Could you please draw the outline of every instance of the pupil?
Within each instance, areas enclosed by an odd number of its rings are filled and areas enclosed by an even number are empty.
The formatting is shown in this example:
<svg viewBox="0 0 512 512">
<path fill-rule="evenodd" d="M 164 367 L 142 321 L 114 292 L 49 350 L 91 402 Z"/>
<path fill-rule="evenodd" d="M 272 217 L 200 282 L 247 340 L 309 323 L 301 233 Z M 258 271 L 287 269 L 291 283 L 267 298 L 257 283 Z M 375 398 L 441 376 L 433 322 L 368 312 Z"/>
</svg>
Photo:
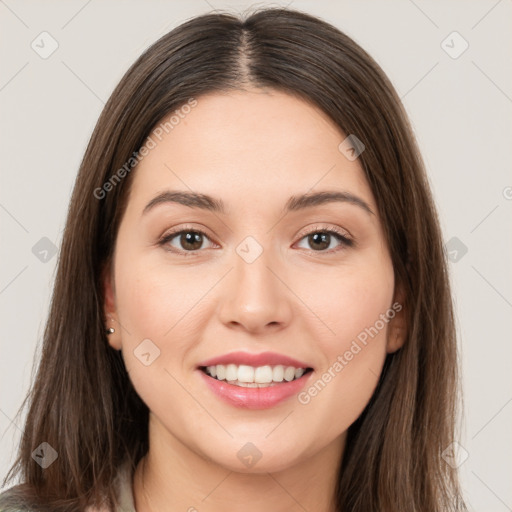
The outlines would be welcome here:
<svg viewBox="0 0 512 512">
<path fill-rule="evenodd" d="M 192 232 L 188 232 L 181 237 L 182 246 L 191 250 L 195 250 L 200 248 L 202 244 L 202 236 L 200 233 Z M 193 245 L 196 244 L 196 246 Z"/>
<path fill-rule="evenodd" d="M 310 240 L 314 240 L 313 249 L 317 250 L 318 249 L 324 249 L 329 247 L 329 239 L 330 235 L 326 233 L 317 233 L 310 235 Z"/>
</svg>

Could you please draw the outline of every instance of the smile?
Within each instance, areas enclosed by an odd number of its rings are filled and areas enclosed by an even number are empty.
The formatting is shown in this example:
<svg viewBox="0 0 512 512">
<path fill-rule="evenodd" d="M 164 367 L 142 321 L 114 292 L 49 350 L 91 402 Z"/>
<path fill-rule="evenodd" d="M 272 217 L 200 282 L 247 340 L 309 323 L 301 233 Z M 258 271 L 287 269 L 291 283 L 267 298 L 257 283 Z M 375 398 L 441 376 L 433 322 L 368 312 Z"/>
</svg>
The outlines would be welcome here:
<svg viewBox="0 0 512 512">
<path fill-rule="evenodd" d="M 267 409 L 273 407 L 298 394 L 306 386 L 314 372 L 311 368 L 284 367 L 280 365 L 273 367 L 268 366 L 258 367 L 248 367 L 233 365 L 218 365 L 211 367 L 201 367 L 196 370 L 203 381 L 214 396 L 231 406 L 246 409 Z M 253 380 L 249 382 L 244 382 L 251 374 L 252 370 Z M 255 382 L 255 380 L 264 380 L 267 382 Z M 274 371 L 277 379 L 282 379 L 274 381 Z M 239 370 L 242 374 L 239 381 Z M 217 374 L 213 377 L 211 373 Z M 218 377 L 223 377 L 222 381 Z"/>
<path fill-rule="evenodd" d="M 310 368 L 298 368 L 291 366 L 276 365 L 272 366 L 268 365 L 256 367 L 245 365 L 238 365 L 232 364 L 224 365 L 223 364 L 199 368 L 204 372 L 219 381 L 224 381 L 231 385 L 250 388 L 262 388 L 271 387 L 283 382 L 290 382 L 300 378 L 306 373 L 313 370 Z"/>
</svg>

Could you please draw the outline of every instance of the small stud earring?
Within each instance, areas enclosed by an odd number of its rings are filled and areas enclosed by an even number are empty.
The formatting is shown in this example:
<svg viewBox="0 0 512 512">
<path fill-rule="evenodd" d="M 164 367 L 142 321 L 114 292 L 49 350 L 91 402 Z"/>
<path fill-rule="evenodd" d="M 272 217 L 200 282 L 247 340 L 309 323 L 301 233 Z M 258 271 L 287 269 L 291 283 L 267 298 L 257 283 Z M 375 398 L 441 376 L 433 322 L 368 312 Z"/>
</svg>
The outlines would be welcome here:
<svg viewBox="0 0 512 512">
<path fill-rule="evenodd" d="M 115 333 L 115 329 L 112 327 L 111 327 L 107 329 L 106 332 L 107 335 Z"/>
</svg>

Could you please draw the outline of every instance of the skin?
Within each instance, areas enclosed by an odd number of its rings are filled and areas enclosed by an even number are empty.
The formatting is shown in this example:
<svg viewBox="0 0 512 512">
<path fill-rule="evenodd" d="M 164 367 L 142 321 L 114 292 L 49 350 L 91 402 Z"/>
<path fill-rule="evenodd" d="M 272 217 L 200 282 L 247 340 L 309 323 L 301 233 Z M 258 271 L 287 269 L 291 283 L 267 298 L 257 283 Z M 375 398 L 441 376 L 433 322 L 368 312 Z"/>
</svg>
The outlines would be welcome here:
<svg viewBox="0 0 512 512">
<path fill-rule="evenodd" d="M 213 395 L 195 368 L 200 361 L 238 350 L 253 352 L 274 351 L 308 362 L 315 370 L 309 381 L 312 385 L 350 347 L 353 340 L 403 297 L 395 283 L 393 268 L 373 196 L 358 160 L 350 161 L 337 147 L 347 136 L 318 108 L 283 92 L 253 89 L 198 97 L 198 104 L 152 149 L 135 170 L 127 208 L 119 228 L 113 265 L 105 278 L 105 311 L 117 331 L 108 337 L 111 347 L 121 351 L 133 385 L 150 410 L 150 451 L 135 470 L 133 489 L 137 511 L 259 511 L 270 508 L 275 512 L 312 510 L 334 512 L 334 491 L 348 427 L 357 419 L 373 394 L 387 354 L 401 348 L 405 335 L 403 309 L 307 404 L 300 404 L 296 395 L 265 411 L 234 408 Z M 162 204 L 143 214 L 144 207 L 157 195 L 166 190 L 196 191 L 224 200 L 228 212 L 222 214 L 171 203 Z M 373 214 L 354 204 L 334 202 L 282 215 L 282 209 L 290 196 L 323 190 L 350 191 L 369 205 Z M 207 235 L 193 255 L 183 256 L 187 249 L 179 235 L 162 247 L 157 240 L 174 228 L 204 230 Z M 356 242 L 348 248 L 331 236 L 328 248 L 316 250 L 307 234 L 335 227 Z M 235 250 L 246 236 L 252 236 L 264 251 L 249 265 Z M 133 353 L 143 339 L 151 339 L 161 355 L 146 367 Z M 263 454 L 253 467 L 245 467 L 236 454 L 249 441 Z"/>
</svg>

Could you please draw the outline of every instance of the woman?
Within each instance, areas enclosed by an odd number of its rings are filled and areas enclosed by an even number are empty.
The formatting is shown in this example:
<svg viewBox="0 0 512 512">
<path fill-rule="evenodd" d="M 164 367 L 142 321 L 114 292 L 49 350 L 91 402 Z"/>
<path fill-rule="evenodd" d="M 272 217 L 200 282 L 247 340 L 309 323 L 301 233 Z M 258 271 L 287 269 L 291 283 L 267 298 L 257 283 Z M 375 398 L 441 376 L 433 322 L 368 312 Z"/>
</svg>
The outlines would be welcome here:
<svg viewBox="0 0 512 512">
<path fill-rule="evenodd" d="M 382 70 L 354 41 L 329 24 L 302 12 L 267 8 L 242 20 L 227 14 L 204 15 L 184 23 L 151 46 L 126 73 L 104 108 L 86 151 L 71 200 L 39 370 L 32 392 L 19 455 L 8 477 L 20 476 L 22 483 L 2 495 L 0 510 L 121 510 L 154 511 L 307 510 L 319 512 L 465 510 L 455 471 L 441 456 L 453 441 L 457 394 L 457 356 L 451 297 L 439 225 L 419 152 L 399 98 Z"/>
</svg>

